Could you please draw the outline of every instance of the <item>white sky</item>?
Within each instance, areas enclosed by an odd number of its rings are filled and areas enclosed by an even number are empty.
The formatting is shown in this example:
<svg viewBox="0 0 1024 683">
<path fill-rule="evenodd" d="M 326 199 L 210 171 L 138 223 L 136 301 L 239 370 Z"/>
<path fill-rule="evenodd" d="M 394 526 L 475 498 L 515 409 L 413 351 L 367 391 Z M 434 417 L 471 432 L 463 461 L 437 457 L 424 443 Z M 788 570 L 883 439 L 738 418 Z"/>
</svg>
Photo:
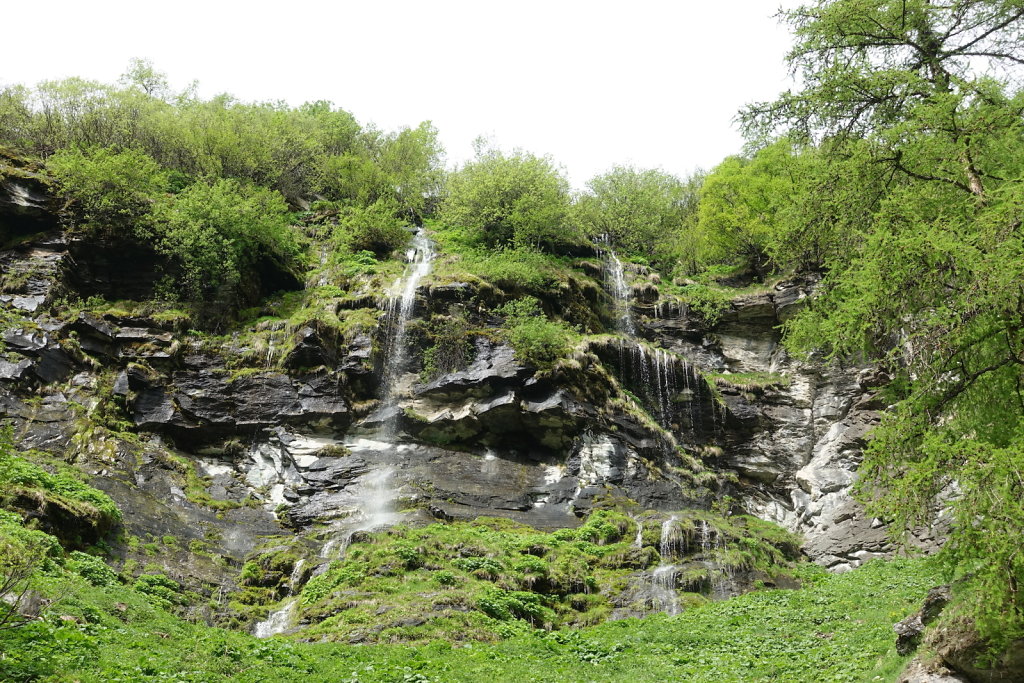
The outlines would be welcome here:
<svg viewBox="0 0 1024 683">
<path fill-rule="evenodd" d="M 628 3 L 599 0 L 435 1 L 379 0 L 372 2 L 294 0 L 290 2 L 238 1 L 54 0 L 10 3 L 4 9 L 4 61 L 0 68 L 0 83 L 29 83 L 74 75 L 112 83 L 134 57 L 149 58 L 177 89 L 196 79 L 203 97 L 227 91 L 244 100 L 285 100 L 292 104 L 325 98 L 386 130 L 431 119 L 438 128 L 451 165 L 471 157 L 473 139 L 484 134 L 505 149 L 520 147 L 536 154 L 549 154 L 566 168 L 575 187 L 618 162 L 660 168 L 681 175 L 712 166 L 742 146 L 733 119 L 739 107 L 751 101 L 769 99 L 790 85 L 782 59 L 791 38 L 773 17 L 780 0 L 634 0 Z"/>
</svg>

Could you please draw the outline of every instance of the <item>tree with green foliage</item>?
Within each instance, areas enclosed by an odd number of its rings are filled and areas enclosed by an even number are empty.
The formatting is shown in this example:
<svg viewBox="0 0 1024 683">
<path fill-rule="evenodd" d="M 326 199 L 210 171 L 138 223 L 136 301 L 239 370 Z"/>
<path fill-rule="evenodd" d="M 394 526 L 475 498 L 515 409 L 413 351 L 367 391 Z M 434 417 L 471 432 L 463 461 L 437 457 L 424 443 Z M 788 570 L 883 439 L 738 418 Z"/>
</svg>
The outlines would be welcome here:
<svg viewBox="0 0 1024 683">
<path fill-rule="evenodd" d="M 658 262 L 668 272 L 672 271 L 672 262 L 682 259 L 692 261 L 694 255 L 681 247 L 691 238 L 697 205 L 697 188 L 702 180 L 699 175 L 685 182 L 673 175 L 657 169 L 639 169 L 629 166 L 616 166 L 609 172 L 596 176 L 587 183 L 589 192 L 577 197 L 573 212 L 574 219 L 591 238 L 606 234 L 617 247 L 628 253 Z"/>
<path fill-rule="evenodd" d="M 751 159 L 735 156 L 727 158 L 707 176 L 701 188 L 698 215 L 702 248 L 702 260 L 707 263 L 722 263 L 732 260 L 763 278 L 769 267 L 769 252 L 772 232 L 783 222 L 783 215 L 793 201 L 797 183 L 793 171 L 798 160 L 787 141 L 779 141 L 762 149 Z"/>
<path fill-rule="evenodd" d="M 782 14 L 796 29 L 797 41 L 788 59 L 805 86 L 770 103 L 751 106 L 744 115 L 753 136 L 783 129 L 796 139 L 819 142 L 820 153 L 862 168 L 864 174 L 885 173 L 882 193 L 877 182 L 862 193 L 862 203 L 872 209 L 851 248 L 832 257 L 822 293 L 806 313 L 787 324 L 789 344 L 798 349 L 825 347 L 835 357 L 868 353 L 893 375 L 884 395 L 893 403 L 866 450 L 859 487 L 871 513 L 892 520 L 898 530 L 928 522 L 938 501 L 951 509 L 954 525 L 942 556 L 958 584 L 962 605 L 982 633 L 998 646 L 1024 635 L 1024 561 L 1019 542 L 1024 530 L 1024 322 L 1024 237 L 1020 228 L 1024 195 L 1024 96 L 1018 82 L 993 76 L 1024 63 L 1024 4 L 1008 0 L 962 0 L 941 4 L 923 0 L 823 0 Z"/>
<path fill-rule="evenodd" d="M 78 227 L 90 235 L 109 237 L 148 237 L 151 229 L 151 214 L 155 202 L 167 188 L 169 176 L 152 158 L 142 152 L 101 147 L 68 147 L 57 152 L 48 159 L 47 168 L 57 181 L 59 194 L 71 202 L 70 208 L 79 221 Z"/>
<path fill-rule="evenodd" d="M 134 59 L 117 86 L 75 78 L 43 82 L 32 88 L 19 85 L 0 88 L 0 138 L 15 149 L 45 158 L 70 147 L 106 148 L 145 154 L 182 178 L 181 187 L 200 177 L 229 177 L 278 190 L 292 206 L 302 206 L 316 195 L 368 205 L 382 199 L 390 200 L 405 220 L 422 218 L 437 196 L 442 170 L 442 152 L 435 129 L 428 123 L 386 134 L 372 128 L 363 129 L 350 113 L 322 100 L 295 108 L 278 101 L 248 103 L 223 93 L 206 100 L 197 96 L 195 85 L 174 93 L 163 75 L 149 61 Z"/>
<path fill-rule="evenodd" d="M 570 201 L 568 181 L 550 159 L 519 151 L 508 155 L 478 140 L 475 158 L 449 177 L 446 195 L 440 207 L 440 216 L 443 222 L 471 230 L 481 242 L 489 246 L 548 247 L 575 241 L 576 236 L 569 228 L 568 216 Z"/>
<path fill-rule="evenodd" d="M 289 230 L 289 213 L 283 197 L 276 192 L 230 179 L 219 179 L 209 183 L 199 181 L 159 206 L 156 214 L 161 226 L 160 250 L 172 257 L 180 269 L 180 284 L 187 298 L 196 302 L 237 289 L 262 258 L 271 258 L 286 266 L 298 258 L 299 252 L 295 237 Z"/>
</svg>

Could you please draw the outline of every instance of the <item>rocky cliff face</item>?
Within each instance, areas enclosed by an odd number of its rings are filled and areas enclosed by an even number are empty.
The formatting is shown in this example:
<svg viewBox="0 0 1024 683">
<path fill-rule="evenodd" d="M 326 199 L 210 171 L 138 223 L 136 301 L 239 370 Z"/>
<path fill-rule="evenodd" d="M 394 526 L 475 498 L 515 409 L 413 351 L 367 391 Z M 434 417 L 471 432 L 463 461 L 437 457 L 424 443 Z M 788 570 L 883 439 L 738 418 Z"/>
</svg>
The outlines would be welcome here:
<svg viewBox="0 0 1024 683">
<path fill-rule="evenodd" d="M 360 531 L 386 522 L 502 516 L 545 529 L 575 526 L 589 510 L 617 501 L 632 501 L 648 511 L 706 508 L 721 500 L 805 535 L 805 553 L 837 571 L 891 552 L 882 523 L 867 518 L 848 494 L 864 439 L 881 408 L 872 397 L 879 379 L 869 367 L 832 367 L 790 359 L 780 347 L 778 327 L 814 289 L 812 280 L 793 280 L 762 293 L 737 297 L 718 324 L 708 327 L 653 287 L 642 287 L 631 303 L 637 336 L 591 337 L 553 370 L 541 374 L 522 364 L 496 334 L 476 334 L 466 367 L 423 383 L 416 361 L 398 378 L 397 399 L 382 410 L 379 330 L 370 325 L 339 333 L 308 325 L 290 330 L 271 320 L 225 336 L 197 335 L 184 314 L 148 305 L 97 309 L 69 303 L 101 292 L 112 298 L 144 298 L 148 287 L 139 259 L 121 269 L 110 245 L 75 246 L 55 233 L 0 253 L 9 321 L 0 358 L 0 410 L 14 424 L 21 447 L 47 449 L 77 461 L 123 508 L 127 535 L 150 542 L 121 547 L 124 562 L 162 564 L 169 575 L 208 593 L 231 586 L 245 557 L 268 543 L 297 544 L 314 568 Z M 495 324 L 477 284 L 438 284 L 427 281 L 416 290 L 412 317 L 427 317 L 455 302 L 470 307 L 480 327 Z M 607 295 L 583 288 L 570 304 L 598 320 Z M 326 303 L 333 316 L 359 305 L 372 322 L 374 298 Z M 395 426 L 385 439 L 379 427 Z"/>
<path fill-rule="evenodd" d="M 781 282 L 768 292 L 737 297 L 714 328 L 704 330 L 685 315 L 645 318 L 647 334 L 681 355 L 692 358 L 702 370 L 714 374 L 722 399 L 739 425 L 722 439 L 722 453 L 715 464 L 738 474 L 743 505 L 754 514 L 805 536 L 804 551 L 815 561 L 837 571 L 848 570 L 874 557 L 887 556 L 895 551 L 882 521 L 865 517 L 862 506 L 851 498 L 850 492 L 866 438 L 885 406 L 874 396 L 884 377 L 868 365 L 843 365 L 793 359 L 782 349 L 780 326 L 795 313 L 803 300 L 812 294 L 817 281 L 809 278 Z M 914 541 L 924 549 L 934 549 L 939 540 L 922 530 Z"/>
</svg>

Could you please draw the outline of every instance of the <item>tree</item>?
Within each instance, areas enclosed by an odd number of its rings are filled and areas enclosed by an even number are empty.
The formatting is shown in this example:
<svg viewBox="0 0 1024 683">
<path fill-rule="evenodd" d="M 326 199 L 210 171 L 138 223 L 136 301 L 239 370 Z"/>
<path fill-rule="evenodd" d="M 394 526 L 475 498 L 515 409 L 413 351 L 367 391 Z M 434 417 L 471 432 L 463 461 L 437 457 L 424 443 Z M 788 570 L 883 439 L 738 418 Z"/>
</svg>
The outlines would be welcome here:
<svg viewBox="0 0 1024 683">
<path fill-rule="evenodd" d="M 797 41 L 786 59 L 805 85 L 801 92 L 786 92 L 774 102 L 752 105 L 740 115 L 750 133 L 764 134 L 781 129 L 804 139 L 841 138 L 869 138 L 875 145 L 875 161 L 915 179 L 945 183 L 984 200 L 986 179 L 1000 178 L 981 160 L 990 131 L 1019 123 L 1019 106 L 1006 107 L 1002 90 L 996 81 L 971 66 L 982 59 L 994 70 L 1024 64 L 1024 5 L 1018 0 L 955 0 L 946 4 L 926 0 L 823 0 L 781 14 L 794 27 Z"/>
<path fill-rule="evenodd" d="M 693 185 L 663 171 L 654 169 L 638 169 L 628 166 L 616 166 L 609 172 L 596 176 L 588 182 L 589 193 L 579 196 L 574 207 L 574 217 L 590 236 L 608 235 L 616 245 L 626 251 L 654 260 L 685 231 L 692 229 L 691 222 L 696 210 L 696 193 Z"/>
<path fill-rule="evenodd" d="M 198 182 L 160 205 L 157 212 L 161 233 L 160 249 L 175 260 L 181 270 L 180 285 L 185 297 L 193 301 L 201 301 L 222 291 L 230 291 L 240 286 L 261 258 L 271 258 L 287 266 L 298 256 L 298 249 L 294 237 L 288 228 L 288 209 L 280 193 L 229 179 L 219 179 L 210 183 Z"/>
<path fill-rule="evenodd" d="M 574 235 L 569 233 L 567 219 L 570 202 L 568 182 L 550 159 L 519 151 L 508 155 L 478 140 L 476 157 L 449 177 L 446 196 L 440 208 L 441 219 L 451 226 L 467 228 L 489 246 L 508 245 L 520 247 L 550 246 L 573 241 Z"/>
<path fill-rule="evenodd" d="M 379 164 L 388 181 L 388 189 L 399 209 L 400 214 L 410 220 L 417 222 L 421 221 L 429 205 L 438 196 L 442 179 L 442 167 L 443 151 L 438 140 L 438 130 L 429 122 L 424 122 L 415 128 L 406 128 L 386 137 L 379 156 Z"/>
<path fill-rule="evenodd" d="M 797 41 L 788 58 L 805 87 L 744 111 L 749 133 L 755 137 L 782 130 L 797 139 L 819 142 L 820 153 L 878 179 L 861 196 L 870 210 L 851 248 L 832 257 L 822 292 L 806 313 L 786 325 L 790 346 L 801 349 L 824 347 L 834 356 L 868 353 L 893 375 L 884 395 L 893 403 L 865 451 L 859 487 L 870 513 L 894 520 L 894 527 L 906 528 L 928 521 L 935 502 L 944 495 L 955 522 L 942 555 L 952 576 L 962 579 L 960 597 L 982 634 L 999 644 L 1024 635 L 1024 557 L 1019 549 L 1024 526 L 1024 296 L 1024 237 L 1020 228 L 1024 206 L 1024 98 L 1017 82 L 993 77 L 1024 63 L 1024 4 L 1017 0 L 958 0 L 941 4 L 927 0 L 824 0 L 783 14 L 796 28 Z"/>
<path fill-rule="evenodd" d="M 71 207 L 79 221 L 79 227 L 92 235 L 145 237 L 149 235 L 150 215 L 155 201 L 166 188 L 169 177 L 152 158 L 141 152 L 100 147 L 71 147 L 59 151 L 48 159 L 47 169 L 58 181 L 60 195 L 72 201 Z"/>
<path fill-rule="evenodd" d="M 703 260 L 713 263 L 734 261 L 763 278 L 769 265 L 769 252 L 773 231 L 782 230 L 785 212 L 792 204 L 797 190 L 796 167 L 799 161 L 788 141 L 782 140 L 760 150 L 752 159 L 736 156 L 727 158 L 708 175 L 701 188 L 698 225 L 704 246 Z"/>
<path fill-rule="evenodd" d="M 171 91 L 165 73 L 156 71 L 152 61 L 147 59 L 134 58 L 130 60 L 128 69 L 121 77 L 120 82 L 127 86 L 136 88 L 149 97 L 164 98 L 170 96 Z"/>
</svg>

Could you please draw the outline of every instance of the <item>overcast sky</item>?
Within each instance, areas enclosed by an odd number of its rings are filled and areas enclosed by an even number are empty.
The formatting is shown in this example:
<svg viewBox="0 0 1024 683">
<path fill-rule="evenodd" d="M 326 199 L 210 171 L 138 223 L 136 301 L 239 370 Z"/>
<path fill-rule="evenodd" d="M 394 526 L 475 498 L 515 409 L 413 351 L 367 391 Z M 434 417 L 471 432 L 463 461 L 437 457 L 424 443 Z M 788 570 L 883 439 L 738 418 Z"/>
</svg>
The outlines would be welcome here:
<svg viewBox="0 0 1024 683">
<path fill-rule="evenodd" d="M 536 154 L 549 154 L 566 168 L 575 186 L 618 163 L 661 168 L 680 175 L 711 166 L 741 148 L 742 140 L 732 119 L 746 102 L 771 98 L 790 85 L 782 59 L 790 42 L 788 31 L 773 18 L 780 0 L 729 0 L 723 3 L 688 0 L 579 1 L 575 0 L 519 0 L 512 2 L 421 0 L 246 2 L 178 0 L 169 3 L 111 0 L 52 0 L 46 3 L 14 2 L 4 8 L 4 60 L 0 68 L 0 83 L 29 83 L 75 75 L 108 82 L 116 80 L 132 57 L 149 58 L 177 89 L 196 79 L 203 97 L 227 91 L 245 100 L 330 100 L 353 113 L 361 121 L 389 130 L 431 119 L 439 130 L 451 165 L 471 157 L 473 139 L 484 134 L 505 149 L 520 147 Z"/>
</svg>

